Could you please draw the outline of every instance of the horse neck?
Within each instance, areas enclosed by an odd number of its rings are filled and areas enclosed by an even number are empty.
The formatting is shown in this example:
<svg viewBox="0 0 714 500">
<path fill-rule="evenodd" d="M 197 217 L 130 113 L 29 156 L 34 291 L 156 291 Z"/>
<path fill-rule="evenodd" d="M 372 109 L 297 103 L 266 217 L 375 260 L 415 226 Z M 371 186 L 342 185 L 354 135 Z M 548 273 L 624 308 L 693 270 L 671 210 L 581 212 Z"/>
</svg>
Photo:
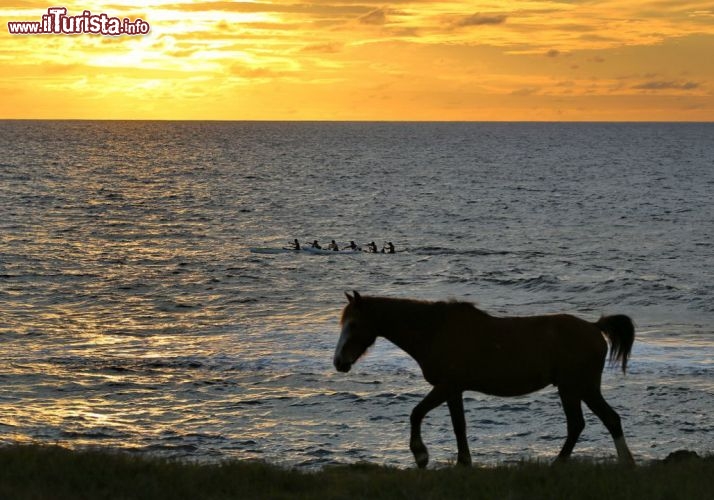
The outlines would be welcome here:
<svg viewBox="0 0 714 500">
<path fill-rule="evenodd" d="M 426 348 L 425 335 L 433 332 L 434 316 L 429 309 L 434 308 L 432 304 L 400 299 L 372 298 L 369 305 L 370 312 L 378 326 L 378 335 L 385 338 L 412 356 L 415 360 L 420 361 Z"/>
</svg>

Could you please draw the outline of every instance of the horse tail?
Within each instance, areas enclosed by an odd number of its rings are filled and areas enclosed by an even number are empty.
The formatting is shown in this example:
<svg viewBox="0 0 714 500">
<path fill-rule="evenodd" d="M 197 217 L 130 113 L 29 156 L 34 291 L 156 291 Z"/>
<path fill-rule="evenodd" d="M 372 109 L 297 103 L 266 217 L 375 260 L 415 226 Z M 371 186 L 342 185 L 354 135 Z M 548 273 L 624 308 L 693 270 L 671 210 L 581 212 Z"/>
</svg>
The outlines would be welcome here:
<svg viewBox="0 0 714 500">
<path fill-rule="evenodd" d="M 633 322 L 630 317 L 623 315 L 602 316 L 595 324 L 599 329 L 605 333 L 610 343 L 610 347 L 609 360 L 610 364 L 615 364 L 619 361 L 621 364 L 622 372 L 625 373 L 627 364 L 635 338 L 635 330 Z"/>
</svg>

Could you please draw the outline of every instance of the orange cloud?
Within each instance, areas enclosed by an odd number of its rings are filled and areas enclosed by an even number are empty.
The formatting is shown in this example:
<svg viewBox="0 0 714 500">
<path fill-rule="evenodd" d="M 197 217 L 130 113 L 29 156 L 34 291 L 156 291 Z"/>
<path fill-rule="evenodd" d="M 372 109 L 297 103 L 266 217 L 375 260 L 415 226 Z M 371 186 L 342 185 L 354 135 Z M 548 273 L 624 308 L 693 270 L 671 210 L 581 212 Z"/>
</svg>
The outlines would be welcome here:
<svg viewBox="0 0 714 500">
<path fill-rule="evenodd" d="M 104 7 L 107 14 L 133 18 L 140 17 L 151 24 L 151 33 L 140 37 L 106 37 L 86 35 L 14 36 L 0 31 L 0 111 L 3 117 L 71 117 L 140 118 L 301 119 L 601 119 L 714 120 L 714 63 L 710 54 L 714 41 L 714 14 L 709 0 L 650 0 L 577 2 L 512 0 L 503 2 L 432 0 L 333 0 L 319 1 L 283 0 L 250 2 L 158 0 L 128 0 Z M 8 0 L 0 9 L 0 28 L 5 29 L 7 21 L 38 20 L 47 9 L 46 2 Z M 69 0 L 66 5 L 70 13 L 81 13 L 87 3 Z"/>
<path fill-rule="evenodd" d="M 504 14 L 487 14 L 478 13 L 454 19 L 450 24 L 454 27 L 459 28 L 475 26 L 492 25 L 496 25 L 505 23 L 508 16 Z"/>
</svg>

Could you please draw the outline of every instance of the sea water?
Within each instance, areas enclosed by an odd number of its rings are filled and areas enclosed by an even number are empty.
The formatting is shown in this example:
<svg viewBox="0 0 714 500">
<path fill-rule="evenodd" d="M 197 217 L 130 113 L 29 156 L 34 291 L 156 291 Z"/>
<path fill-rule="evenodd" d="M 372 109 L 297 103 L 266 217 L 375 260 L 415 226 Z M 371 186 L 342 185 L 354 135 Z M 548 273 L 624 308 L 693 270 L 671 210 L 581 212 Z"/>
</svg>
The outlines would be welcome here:
<svg viewBox="0 0 714 500">
<path fill-rule="evenodd" d="M 620 414 L 629 443 L 637 459 L 655 459 L 682 448 L 704 453 L 714 452 L 714 202 L 714 124 L 88 122 L 80 121 L 0 121 L 0 443 L 53 443 L 76 448 L 99 447 L 207 461 L 250 458 L 304 468 L 362 461 L 413 467 L 408 445 L 409 412 L 429 390 L 414 361 L 383 339 L 346 375 L 331 367 L 345 291 L 384 296 L 471 301 L 494 315 L 522 315 L 567 312 L 594 321 L 602 314 L 625 313 L 636 321 L 637 336 L 627 376 L 607 368 L 603 380 L 604 396 Z M 528 396 L 504 399 L 467 392 L 465 402 L 468 433 L 474 459 L 481 464 L 555 457 L 565 437 L 565 419 L 554 387 Z M 456 445 L 446 407 L 428 414 L 423 436 L 437 465 L 455 461 Z M 293 239 L 396 245 L 396 254 L 339 253 L 322 255 L 281 251 Z M 608 458 L 616 451 L 603 425 L 586 409 L 586 427 L 575 450 L 576 456 Z"/>
</svg>

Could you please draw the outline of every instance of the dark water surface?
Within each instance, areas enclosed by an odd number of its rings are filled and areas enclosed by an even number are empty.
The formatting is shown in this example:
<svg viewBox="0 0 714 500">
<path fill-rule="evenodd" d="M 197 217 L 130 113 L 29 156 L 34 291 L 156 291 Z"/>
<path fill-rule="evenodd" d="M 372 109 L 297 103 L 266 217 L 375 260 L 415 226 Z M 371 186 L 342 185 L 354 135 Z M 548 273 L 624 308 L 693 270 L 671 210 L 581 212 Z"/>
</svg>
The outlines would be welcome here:
<svg viewBox="0 0 714 500">
<path fill-rule="evenodd" d="M 345 290 L 402 297 L 469 300 L 495 315 L 569 312 L 594 321 L 602 313 L 629 313 L 639 329 L 628 376 L 607 370 L 603 393 L 622 416 L 630 446 L 639 458 L 655 458 L 684 447 L 703 453 L 714 451 L 714 250 L 714 124 L 575 124 L 99 122 L 20 122 L 0 123 L 0 443 L 33 441 L 78 446 L 104 446 L 199 459 L 259 458 L 273 462 L 309 466 L 365 460 L 402 466 L 413 464 L 408 448 L 408 414 L 428 389 L 413 361 L 383 340 L 347 375 L 335 373 L 331 362 Z M 469 393 L 466 403 L 470 442 L 476 462 L 555 457 L 565 436 L 565 421 L 553 388 L 524 398 L 502 399 Z M 346 254 L 316 255 L 279 250 L 292 238 L 396 244 L 396 255 Z M 426 418 L 423 436 L 438 464 L 454 460 L 456 448 L 446 407 Z M 586 411 L 587 427 L 574 453 L 586 456 L 613 457 L 615 448 L 601 423 Z"/>
</svg>

